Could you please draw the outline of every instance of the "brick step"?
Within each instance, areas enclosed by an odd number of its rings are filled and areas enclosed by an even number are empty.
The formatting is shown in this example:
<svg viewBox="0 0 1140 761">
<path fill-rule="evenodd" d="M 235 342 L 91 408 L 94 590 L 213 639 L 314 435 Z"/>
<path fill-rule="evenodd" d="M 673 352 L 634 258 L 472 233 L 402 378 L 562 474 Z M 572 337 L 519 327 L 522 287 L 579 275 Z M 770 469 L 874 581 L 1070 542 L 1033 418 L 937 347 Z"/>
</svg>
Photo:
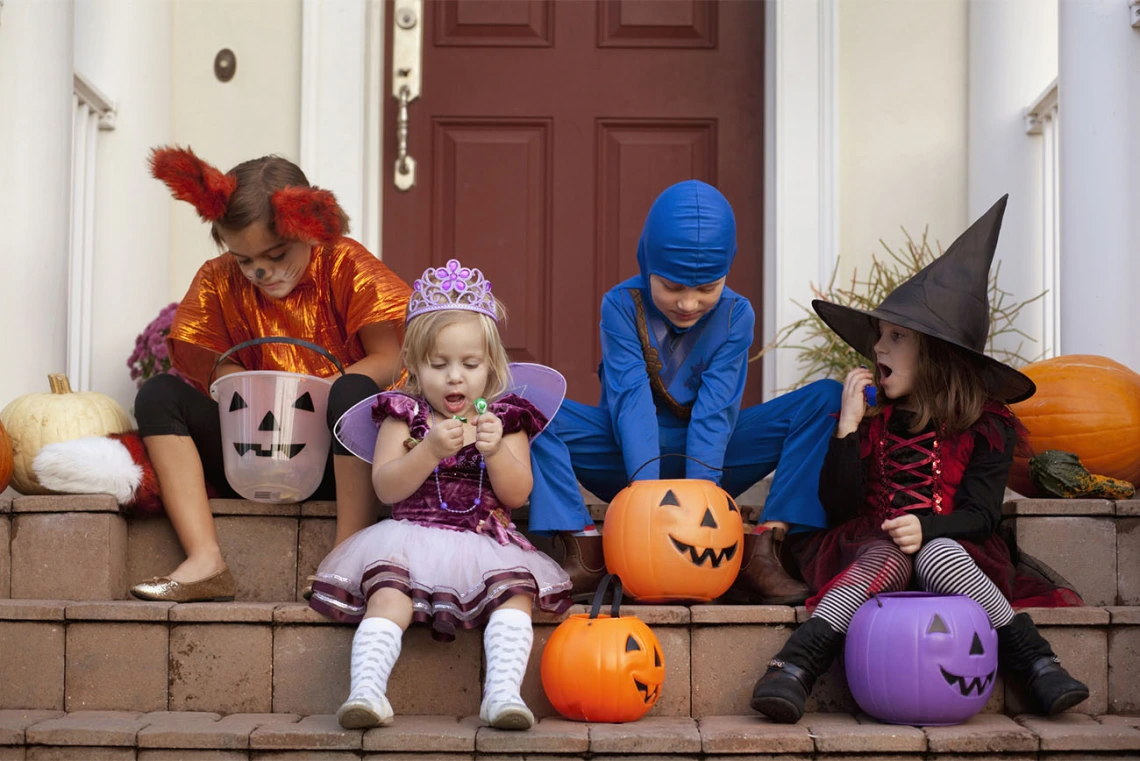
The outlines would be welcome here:
<svg viewBox="0 0 1140 761">
<path fill-rule="evenodd" d="M 126 600 L 130 585 L 170 571 L 184 556 L 167 518 L 126 519 L 111 496 L 37 496 L 0 499 L 0 599 Z M 1091 605 L 1140 605 L 1140 501 L 1010 499 L 1005 505 L 1003 527 L 1011 531 L 1018 546 L 1064 575 Z M 327 501 L 273 506 L 241 500 L 212 500 L 221 547 L 238 583 L 237 600 L 279 602 L 299 600 L 306 580 L 332 546 L 335 529 L 335 504 Z M 591 496 L 588 503 L 596 521 L 603 523 L 606 506 Z M 552 549 L 548 538 L 531 537 L 540 548 Z M 760 507 L 746 504 L 741 509 L 755 517 Z M 525 528 L 526 509 L 515 516 Z"/>
<path fill-rule="evenodd" d="M 204 711 L 222 713 L 287 713 L 303 715 L 333 713 L 348 693 L 350 649 L 355 627 L 331 623 L 299 603 L 216 603 L 72 602 L 0 600 L 0 707 L 64 710 Z M 627 607 L 652 627 L 661 644 L 668 676 L 653 715 L 694 718 L 748 713 L 752 685 L 795 627 L 807 617 L 806 609 L 783 606 L 645 606 Z M 1075 711 L 1092 715 L 1140 712 L 1140 607 L 1088 607 L 1063 609 L 1034 609 L 1030 612 L 1069 670 L 1090 686 L 1091 696 Z M 478 712 L 483 666 L 481 631 L 462 632 L 453 644 L 434 643 L 426 627 L 413 626 L 404 637 L 403 651 L 390 680 L 389 697 L 399 714 L 472 715 Z M 523 696 L 538 717 L 556 714 L 542 690 L 539 671 L 542 650 L 560 618 L 538 613 L 535 617 L 535 642 L 523 688 Z M 840 661 L 817 684 L 807 707 L 816 712 L 855 711 Z M 1027 710 L 1023 700 L 999 680 L 986 711 L 1013 715 Z"/>
<path fill-rule="evenodd" d="M 343 730 L 332 715 L 234 714 L 223 717 L 209 712 L 75 712 L 0 710 L 0 759 L 75 761 L 217 761 L 306 759 L 310 761 L 345 761 L 351 759 L 443 761 L 476 759 L 645 758 L 699 759 L 766 757 L 809 760 L 853 758 L 915 761 L 966 756 L 976 759 L 1132 759 L 1140 749 L 1140 717 L 1067 714 L 1050 718 L 981 714 L 961 725 L 949 727 L 885 726 L 863 715 L 809 713 L 796 725 L 777 725 L 755 715 L 709 715 L 698 720 L 684 717 L 650 717 L 628 724 L 577 723 L 547 716 L 528 732 L 510 732 L 484 727 L 476 716 L 397 715 L 392 726 L 367 730 Z"/>
</svg>

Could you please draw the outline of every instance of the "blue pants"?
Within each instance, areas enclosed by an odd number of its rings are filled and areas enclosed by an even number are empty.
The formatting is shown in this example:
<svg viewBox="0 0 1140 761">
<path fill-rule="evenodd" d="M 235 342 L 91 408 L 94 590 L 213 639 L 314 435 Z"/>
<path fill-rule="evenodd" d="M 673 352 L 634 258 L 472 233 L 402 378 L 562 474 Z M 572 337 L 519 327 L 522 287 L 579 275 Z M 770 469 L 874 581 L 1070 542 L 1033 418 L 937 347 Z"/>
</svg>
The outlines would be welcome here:
<svg viewBox="0 0 1140 761">
<path fill-rule="evenodd" d="M 734 498 L 775 470 L 776 474 L 763 510 L 763 520 L 789 522 L 792 531 L 818 530 L 827 526 L 826 516 L 818 498 L 819 472 L 835 428 L 842 387 L 836 380 L 822 380 L 741 412 L 726 449 L 721 486 Z M 566 400 L 548 428 L 531 443 L 534 484 L 530 499 L 530 532 L 578 531 L 593 522 L 583 502 L 577 482 L 607 502 L 629 483 L 621 452 L 615 440 L 609 410 Z M 687 428 L 658 427 L 661 453 L 685 453 Z M 660 478 L 684 478 L 685 458 L 666 458 L 660 461 Z"/>
</svg>

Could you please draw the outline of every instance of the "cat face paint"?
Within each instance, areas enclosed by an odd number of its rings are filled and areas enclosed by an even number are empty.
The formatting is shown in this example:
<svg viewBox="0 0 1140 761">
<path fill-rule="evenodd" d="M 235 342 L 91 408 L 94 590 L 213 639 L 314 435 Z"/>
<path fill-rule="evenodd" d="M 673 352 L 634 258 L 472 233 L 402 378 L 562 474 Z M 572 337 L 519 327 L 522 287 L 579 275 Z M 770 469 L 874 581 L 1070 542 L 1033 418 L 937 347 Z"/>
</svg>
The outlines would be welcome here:
<svg viewBox="0 0 1140 761">
<path fill-rule="evenodd" d="M 312 246 L 306 242 L 280 239 L 263 221 L 257 221 L 240 230 L 219 229 L 220 236 L 246 278 L 270 298 L 281 299 L 291 293 L 303 276 L 311 259 Z"/>
</svg>

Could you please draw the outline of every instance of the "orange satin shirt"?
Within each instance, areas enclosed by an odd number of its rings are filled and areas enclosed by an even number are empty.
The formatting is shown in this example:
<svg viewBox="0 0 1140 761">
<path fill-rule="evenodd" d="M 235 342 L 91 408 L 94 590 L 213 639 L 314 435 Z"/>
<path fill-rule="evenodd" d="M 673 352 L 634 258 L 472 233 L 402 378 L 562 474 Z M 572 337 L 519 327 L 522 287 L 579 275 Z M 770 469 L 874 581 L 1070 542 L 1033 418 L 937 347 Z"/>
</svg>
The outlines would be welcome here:
<svg viewBox="0 0 1140 761">
<path fill-rule="evenodd" d="M 244 341 L 262 336 L 286 336 L 310 341 L 324 347 L 346 367 L 367 355 L 357 333 L 365 325 L 391 321 L 401 332 L 411 288 L 358 242 L 342 237 L 334 243 L 314 246 L 309 267 L 296 287 L 283 299 L 269 298 L 242 274 L 234 257 L 227 253 L 206 262 L 198 271 L 185 297 L 180 302 L 167 341 L 173 366 L 205 392 L 216 356 Z M 280 370 L 323 377 L 337 374 L 336 367 L 323 356 L 307 348 L 284 344 L 266 344 L 245 349 L 227 358 L 250 370 Z"/>
</svg>

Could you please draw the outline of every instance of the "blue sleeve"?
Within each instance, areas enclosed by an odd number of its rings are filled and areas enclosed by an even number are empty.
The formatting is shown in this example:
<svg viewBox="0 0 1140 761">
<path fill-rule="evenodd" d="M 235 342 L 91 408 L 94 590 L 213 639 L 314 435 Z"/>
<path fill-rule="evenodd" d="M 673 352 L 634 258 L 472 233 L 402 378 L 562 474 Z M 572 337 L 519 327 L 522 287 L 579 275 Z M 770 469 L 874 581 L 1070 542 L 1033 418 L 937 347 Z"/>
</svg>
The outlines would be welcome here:
<svg viewBox="0 0 1140 761">
<path fill-rule="evenodd" d="M 601 341 L 604 385 L 616 443 L 622 453 L 627 477 L 651 459 L 660 456 L 657 418 L 642 350 L 638 335 L 632 304 L 626 305 L 622 291 L 615 289 L 607 293 L 603 300 L 601 311 Z M 659 479 L 659 461 L 654 461 L 637 473 L 637 480 Z"/>
<path fill-rule="evenodd" d="M 728 335 L 714 352 L 701 378 L 701 385 L 694 403 L 686 441 L 686 454 L 716 469 L 723 465 L 727 444 L 735 428 L 740 409 L 747 371 L 748 351 L 752 343 L 755 318 L 753 310 L 747 299 L 739 298 L 732 308 Z M 692 460 L 686 460 L 686 477 L 706 479 L 720 484 L 722 472 L 708 468 Z M 704 340 L 720 340 L 720 336 L 707 336 Z"/>
</svg>

